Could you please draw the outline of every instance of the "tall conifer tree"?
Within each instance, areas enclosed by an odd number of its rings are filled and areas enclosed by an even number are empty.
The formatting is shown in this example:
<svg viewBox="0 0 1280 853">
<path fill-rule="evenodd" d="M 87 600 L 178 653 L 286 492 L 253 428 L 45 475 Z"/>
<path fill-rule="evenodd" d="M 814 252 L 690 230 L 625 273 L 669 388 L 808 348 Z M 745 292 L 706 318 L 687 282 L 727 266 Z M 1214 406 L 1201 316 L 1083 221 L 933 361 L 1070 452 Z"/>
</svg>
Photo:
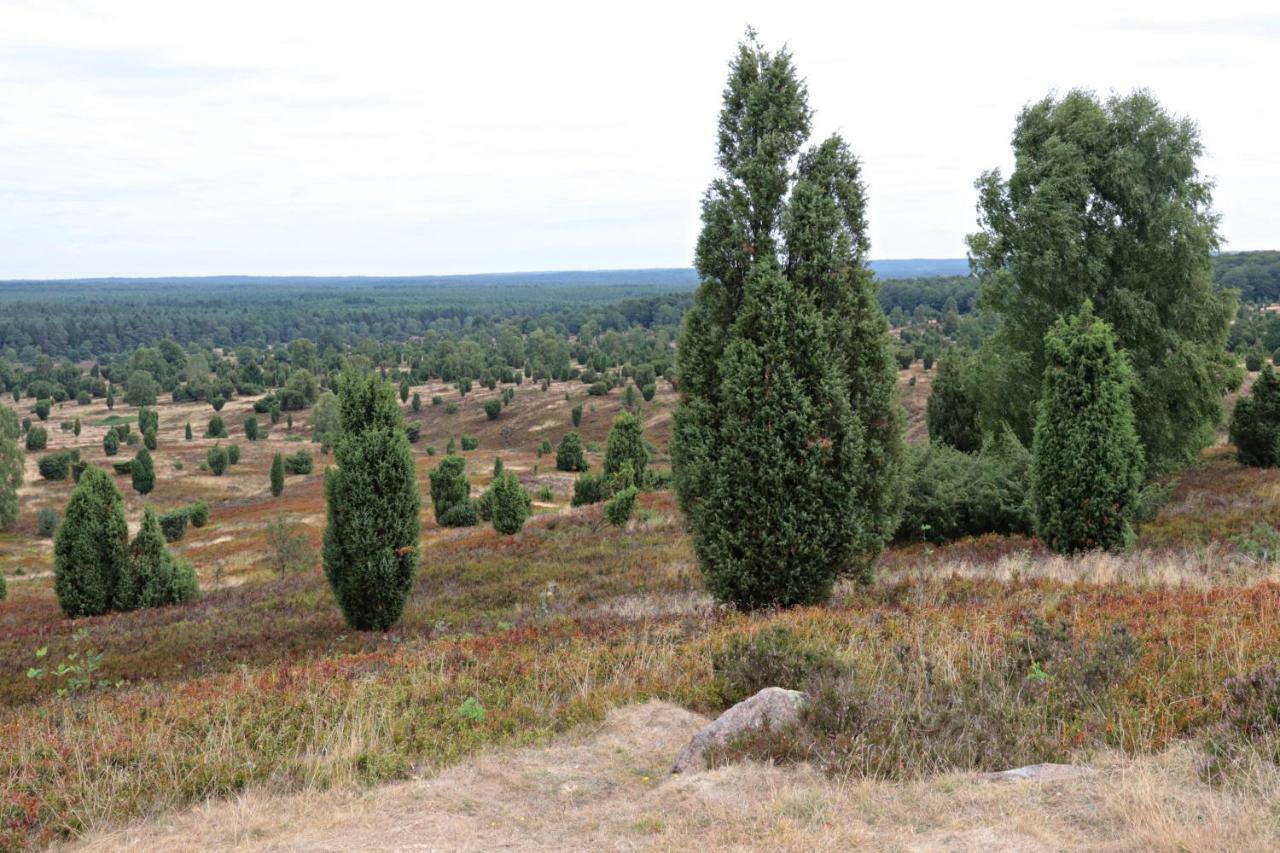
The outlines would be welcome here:
<svg viewBox="0 0 1280 853">
<path fill-rule="evenodd" d="M 864 192 L 858 162 L 838 135 L 803 150 L 811 129 L 807 93 L 786 51 L 769 53 L 749 34 L 732 63 L 719 122 L 718 160 L 722 173 L 706 191 L 696 258 L 701 283 L 685 325 L 677 358 L 681 399 L 671 444 L 678 495 L 693 532 L 694 546 L 709 588 L 719 598 L 747 608 L 823 601 L 840 575 L 869 578 L 871 565 L 895 527 L 900 502 L 901 428 L 887 326 L 865 258 L 868 250 Z"/>
<path fill-rule="evenodd" d="M 323 549 L 324 569 L 347 623 L 356 630 L 387 630 L 399 620 L 419 566 L 420 496 L 412 452 L 405 434 L 403 418 L 394 388 L 378 375 L 347 372 L 339 380 L 339 407 L 341 430 L 335 449 L 337 467 L 326 472 L 325 485 L 328 513 Z"/>
</svg>

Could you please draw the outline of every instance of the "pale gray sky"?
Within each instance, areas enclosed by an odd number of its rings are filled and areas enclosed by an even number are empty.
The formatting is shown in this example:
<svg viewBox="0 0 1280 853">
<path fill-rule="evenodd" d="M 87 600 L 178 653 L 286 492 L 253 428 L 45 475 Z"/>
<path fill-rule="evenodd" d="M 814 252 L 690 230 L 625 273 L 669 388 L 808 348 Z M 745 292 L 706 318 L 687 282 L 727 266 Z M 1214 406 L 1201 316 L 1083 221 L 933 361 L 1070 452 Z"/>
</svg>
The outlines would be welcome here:
<svg viewBox="0 0 1280 853">
<path fill-rule="evenodd" d="M 189 2 L 0 0 L 0 278 L 189 274 L 408 274 L 689 265 L 698 228 L 698 200 L 713 172 L 715 122 L 727 62 L 748 22 L 768 45 L 789 44 L 809 86 L 819 134 L 840 130 L 866 165 L 873 257 L 959 257 L 975 220 L 973 182 L 982 169 L 1010 163 L 1008 141 L 1018 108 L 1048 92 L 1083 85 L 1104 92 L 1149 87 L 1170 109 L 1200 122 L 1229 249 L 1280 248 L 1280 9 L 1270 2 L 1038 3 L 655 2 L 625 5 L 590 3 Z"/>
</svg>

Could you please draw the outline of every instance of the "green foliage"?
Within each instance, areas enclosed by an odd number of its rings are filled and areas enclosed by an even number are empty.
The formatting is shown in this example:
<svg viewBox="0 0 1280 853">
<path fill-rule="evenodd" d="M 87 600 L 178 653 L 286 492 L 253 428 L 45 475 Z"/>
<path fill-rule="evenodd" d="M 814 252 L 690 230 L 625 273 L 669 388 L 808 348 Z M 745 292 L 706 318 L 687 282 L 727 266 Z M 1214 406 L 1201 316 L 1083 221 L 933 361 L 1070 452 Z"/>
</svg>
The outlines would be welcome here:
<svg viewBox="0 0 1280 853">
<path fill-rule="evenodd" d="M 38 425 L 32 425 L 26 434 L 25 441 L 26 450 L 31 451 L 44 450 L 47 446 L 48 438 L 47 430 L 43 427 Z"/>
<path fill-rule="evenodd" d="M 1224 685 L 1225 698 L 1222 722 L 1205 733 L 1201 740 L 1207 759 L 1201 767 L 1202 777 L 1209 783 L 1220 784 L 1236 776 L 1246 776 L 1257 756 L 1263 756 L 1273 764 L 1280 764 L 1280 667 L 1272 661 L 1259 666 L 1242 675 L 1228 679 Z"/>
<path fill-rule="evenodd" d="M 809 691 L 817 684 L 838 679 L 846 674 L 849 668 L 828 649 L 803 640 L 786 627 L 772 627 L 750 634 L 735 634 L 712 655 L 713 691 L 720 705 L 727 707 L 749 698 L 767 687 L 774 686 L 795 690 Z"/>
<path fill-rule="evenodd" d="M 133 466 L 133 459 L 124 461 L 111 463 L 115 474 L 122 475 L 131 474 Z"/>
<path fill-rule="evenodd" d="M 143 440 L 144 450 L 153 451 L 157 448 L 157 434 L 155 428 L 148 428 L 143 434 Z"/>
<path fill-rule="evenodd" d="M 206 463 L 209 470 L 216 476 L 222 476 L 230 463 L 227 450 L 219 444 L 216 444 L 208 450 L 206 456 Z"/>
<path fill-rule="evenodd" d="M 965 453 L 945 444 L 932 442 L 908 447 L 905 480 L 905 499 L 902 516 L 896 535 L 899 540 L 940 542 L 987 533 L 1032 533 L 1033 525 L 1028 492 L 1031 455 L 1007 427 L 1003 432 L 987 441 L 978 454 Z"/>
<path fill-rule="evenodd" d="M 983 437 L 977 396 L 966 384 L 970 363 L 964 355 L 954 350 L 945 356 L 933 381 L 931 393 L 927 403 L 927 425 L 930 439 L 967 453 L 973 453 L 981 448 Z"/>
<path fill-rule="evenodd" d="M 210 438 L 226 438 L 228 435 L 223 419 L 218 415 L 214 415 L 208 422 L 206 430 L 205 437 Z"/>
<path fill-rule="evenodd" d="M 608 499 L 611 493 L 611 479 L 603 474 L 593 474 L 585 471 L 576 478 L 570 505 L 575 507 L 603 502 Z"/>
<path fill-rule="evenodd" d="M 138 412 L 138 418 L 139 432 L 143 433 L 158 430 L 159 424 L 159 416 L 157 411 L 145 407 L 141 407 Z"/>
<path fill-rule="evenodd" d="M 159 387 L 151 373 L 144 370 L 135 371 L 129 375 L 124 399 L 126 404 L 132 406 L 154 406 L 159 392 Z"/>
<path fill-rule="evenodd" d="M 470 485 L 465 474 L 465 458 L 456 455 L 448 454 L 429 474 L 432 504 L 436 522 L 442 526 L 469 526 L 475 524 L 476 513 L 473 508 L 470 513 L 453 512 L 456 508 L 465 505 L 470 508 Z"/>
<path fill-rule="evenodd" d="M 460 443 L 462 451 L 472 451 L 478 449 L 479 442 L 476 437 L 464 434 L 460 438 Z"/>
<path fill-rule="evenodd" d="M 133 587 L 128 596 L 134 607 L 158 607 L 194 600 L 198 594 L 198 585 L 194 570 L 189 564 L 174 559 L 165 546 L 165 537 L 153 507 L 147 506 L 138 532 L 129 547 L 129 567 L 128 578 Z"/>
<path fill-rule="evenodd" d="M 335 446 L 341 431 L 341 423 L 338 398 L 333 392 L 327 391 L 320 395 L 311 411 L 310 418 L 312 440 L 321 444 L 323 452 L 327 452 Z"/>
<path fill-rule="evenodd" d="M 279 497 L 283 492 L 285 481 L 285 472 L 284 459 L 282 455 L 278 453 L 274 455 L 270 471 L 270 486 L 271 492 L 274 497 Z"/>
<path fill-rule="evenodd" d="M 1256 467 L 1270 468 L 1280 466 L 1280 382 L 1270 364 L 1262 368 L 1249 396 L 1239 398 L 1235 405 L 1229 427 L 1229 439 L 1236 448 L 1237 457 L 1241 464 Z"/>
<path fill-rule="evenodd" d="M 179 508 L 163 514 L 159 516 L 159 524 L 166 542 L 173 542 L 181 540 L 185 535 L 190 516 L 190 510 L 186 508 Z"/>
<path fill-rule="evenodd" d="M 252 441 L 258 440 L 259 436 L 259 425 L 257 419 L 253 417 L 248 417 L 244 423 L 244 429 L 247 440 Z"/>
<path fill-rule="evenodd" d="M 53 537 L 59 526 L 61 519 L 57 512 L 49 508 L 45 507 L 37 511 L 37 532 L 39 536 L 47 538 Z"/>
<path fill-rule="evenodd" d="M 553 452 L 554 449 L 548 438 L 543 440 L 537 448 L 537 456 L 540 458 L 545 455 Z"/>
<path fill-rule="evenodd" d="M 25 458 L 18 441 L 21 431 L 17 416 L 13 411 L 6 407 L 0 405 L 0 530 L 7 528 L 16 521 L 19 511 L 18 491 L 23 483 L 25 468 Z"/>
<path fill-rule="evenodd" d="M 103 447 L 104 453 L 108 456 L 113 456 L 118 453 L 120 442 L 120 438 L 118 432 L 113 429 L 108 429 L 104 436 L 103 443 Z"/>
<path fill-rule="evenodd" d="M 618 491 L 604 504 L 604 518 L 612 525 L 616 527 L 623 527 L 631 517 L 638 494 L 638 488 L 633 484 Z"/>
<path fill-rule="evenodd" d="M 300 572 L 310 569 L 315 563 L 315 556 L 300 525 L 280 515 L 271 519 L 267 526 L 268 562 L 274 572 L 281 576 Z"/>
<path fill-rule="evenodd" d="M 192 428 L 190 422 L 186 422 L 184 433 L 185 440 L 189 441 L 193 439 L 193 433 Z"/>
<path fill-rule="evenodd" d="M 4 575 L 0 572 L 0 602 L 7 600 L 7 587 Z"/>
<path fill-rule="evenodd" d="M 420 497 L 412 452 L 404 432 L 404 420 L 393 389 L 381 377 L 346 371 L 338 381 L 341 433 L 334 451 L 338 467 L 327 470 L 324 484 L 329 513 L 324 536 L 323 560 L 326 575 L 348 625 L 357 630 L 387 630 L 399 620 L 419 566 Z"/>
<path fill-rule="evenodd" d="M 127 582 L 130 576 L 127 550 L 128 536 L 123 499 L 110 474 L 92 465 L 84 473 L 69 497 L 64 520 L 57 531 L 54 547 L 55 590 L 63 613 L 70 618 L 103 614 L 112 609 L 131 609 L 136 605 Z"/>
<path fill-rule="evenodd" d="M 1048 356 L 1045 337 L 1059 317 L 1074 313 L 1090 300 L 1128 358 L 1135 375 L 1133 413 L 1148 472 L 1158 474 L 1193 462 L 1214 437 L 1224 392 L 1237 368 L 1225 347 L 1235 307 L 1235 296 L 1214 288 L 1212 254 L 1219 247 L 1218 217 L 1212 208 L 1212 184 L 1201 175 L 1196 164 L 1203 151 L 1195 123 L 1171 116 L 1145 91 L 1100 101 L 1093 93 L 1077 90 L 1031 104 L 1020 113 L 1013 138 L 1016 167 L 1007 181 L 997 170 L 984 173 L 978 182 L 980 231 L 969 237 L 970 251 L 982 280 L 982 302 L 1004 321 L 979 357 L 989 371 L 982 405 L 986 421 L 1007 420 L 1025 443 L 1031 439 Z"/>
<path fill-rule="evenodd" d="M 1131 520 L 1142 481 L 1143 459 L 1130 402 L 1132 375 L 1124 355 L 1117 352 L 1109 325 L 1094 316 L 1088 300 L 1078 315 L 1058 321 L 1046 336 L 1044 377 L 1034 438 L 1031 487 L 1037 534 L 1051 549 L 1067 553 L 1095 549 L 1120 549 L 1132 541 Z"/>
<path fill-rule="evenodd" d="M 144 447 L 136 455 L 131 466 L 132 484 L 135 491 L 142 495 L 148 495 L 155 487 L 155 474 L 153 460 L 148 450 Z"/>
<path fill-rule="evenodd" d="M 51 412 L 51 402 L 47 399 L 39 399 L 35 405 L 33 411 L 42 422 L 47 420 Z"/>
<path fill-rule="evenodd" d="M 240 449 L 238 445 L 239 444 L 231 443 L 226 446 L 228 462 L 231 466 L 237 464 L 240 460 Z"/>
<path fill-rule="evenodd" d="M 63 451 L 41 456 L 38 461 L 38 469 L 43 479 L 53 481 L 61 481 L 67 479 L 70 473 L 73 457 L 71 453 Z"/>
<path fill-rule="evenodd" d="M 583 409 L 582 404 L 577 404 L 571 410 L 571 420 L 572 424 L 575 429 L 579 428 L 581 424 Z"/>
<path fill-rule="evenodd" d="M 208 523 L 209 515 L 209 507 L 206 501 L 202 500 L 198 500 L 189 507 L 189 515 L 192 526 L 196 528 L 202 528 Z"/>
<path fill-rule="evenodd" d="M 420 412 L 422 405 L 420 393 L 414 392 L 412 396 L 411 409 L 414 413 Z"/>
<path fill-rule="evenodd" d="M 497 420 L 501 413 L 503 408 L 503 404 L 501 400 L 496 397 L 485 402 L 484 406 L 484 410 L 489 420 Z"/>
<path fill-rule="evenodd" d="M 584 454 L 580 435 L 574 430 L 565 435 L 558 446 L 556 458 L 556 469 L 562 471 L 587 471 L 589 467 Z"/>
<path fill-rule="evenodd" d="M 305 450 L 300 450 L 283 458 L 284 472 L 289 475 L 303 475 L 310 474 L 313 469 L 313 459 L 310 453 Z"/>
<path fill-rule="evenodd" d="M 614 488 L 619 489 L 642 483 L 645 470 L 648 463 L 648 452 L 645 446 L 640 420 L 636 415 L 623 412 L 616 417 L 608 437 L 603 464 L 604 474 L 613 480 Z"/>
<path fill-rule="evenodd" d="M 495 531 L 505 535 L 513 535 L 521 530 L 531 511 L 531 498 L 528 492 L 521 484 L 517 476 L 509 471 L 502 471 L 496 475 L 488 493 L 491 497 L 490 517 Z"/>
<path fill-rule="evenodd" d="M 685 321 L 676 359 L 682 402 L 676 413 L 671 448 L 678 494 L 705 582 L 716 598 L 747 608 L 825 601 L 838 576 L 869 578 L 873 562 L 895 528 L 900 500 L 901 428 L 887 323 L 875 297 L 875 283 L 865 261 L 869 247 L 860 164 L 837 135 L 801 151 L 811 130 L 807 94 L 787 51 L 771 54 L 753 40 L 741 45 L 731 67 L 720 118 L 718 161 L 722 172 L 705 194 L 696 262 L 701 282 Z"/>
</svg>

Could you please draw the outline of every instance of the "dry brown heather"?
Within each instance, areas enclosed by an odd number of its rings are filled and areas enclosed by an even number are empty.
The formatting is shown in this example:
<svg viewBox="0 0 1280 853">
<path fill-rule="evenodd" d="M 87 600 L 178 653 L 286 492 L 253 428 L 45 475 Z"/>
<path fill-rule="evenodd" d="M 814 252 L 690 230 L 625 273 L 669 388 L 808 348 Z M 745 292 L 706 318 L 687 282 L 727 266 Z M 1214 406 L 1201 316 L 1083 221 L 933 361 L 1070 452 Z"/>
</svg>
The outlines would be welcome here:
<svg viewBox="0 0 1280 853">
<path fill-rule="evenodd" d="M 201 473 L 209 406 L 162 404 L 156 491 L 147 499 L 163 510 L 205 498 L 212 519 L 173 547 L 198 569 L 204 595 L 190 605 L 80 620 L 62 620 L 52 592 L 49 542 L 35 536 L 35 509 L 63 507 L 71 485 L 43 483 L 31 462 L 19 526 L 0 537 L 0 562 L 11 592 L 0 619 L 0 848 L 88 837 L 94 845 L 352 847 L 365 841 L 484 848 L 510 843 L 565 847 L 846 847 L 948 849 L 1109 847 L 1116 849 L 1274 848 L 1276 772 L 1265 763 L 1216 788 L 1198 779 L 1202 734 L 1223 719 L 1223 681 L 1280 657 L 1278 566 L 1244 556 L 1233 539 L 1261 520 L 1280 524 L 1280 472 L 1243 470 L 1221 449 L 1183 477 L 1172 500 L 1129 555 L 1056 558 L 1025 538 L 984 537 L 940 547 L 906 546 L 888 550 L 871 588 L 841 587 L 831 606 L 746 616 L 719 610 L 705 594 L 671 493 L 645 494 L 626 530 L 602 525 L 599 507 L 569 509 L 572 480 L 535 448 L 566 433 L 572 405 L 584 403 L 583 438 L 602 446 L 621 394 L 589 399 L 582 384 L 560 383 L 545 392 L 527 384 L 497 422 L 485 419 L 483 388 L 467 396 L 456 415 L 429 404 L 433 393 L 458 402 L 451 387 L 421 386 L 423 438 L 416 446 L 421 483 L 450 436 L 475 435 L 481 447 L 464 455 L 478 495 L 498 453 L 533 491 L 550 485 L 556 497 L 514 538 L 485 529 L 441 530 L 424 507 L 423 568 L 400 626 L 385 636 L 346 631 L 318 567 L 278 578 L 267 565 L 266 524 L 279 514 L 299 520 L 318 547 L 324 519 L 321 456 L 314 475 L 289 478 L 281 498 L 269 497 L 270 456 L 308 446 L 306 416 L 295 416 L 294 442 L 282 423 L 257 444 L 242 437 L 251 400 L 232 400 L 221 413 L 243 457 L 223 478 Z M 813 769 L 743 765 L 671 782 L 662 772 L 698 718 L 721 710 L 710 659 L 732 636 L 776 626 L 840 655 L 869 694 L 867 735 L 860 741 L 760 743 L 752 754 L 805 759 Z M 1119 624 L 1139 645 L 1132 667 L 1083 695 L 1007 677 L 1037 619 L 1064 628 L 1080 658 Z M 52 681 L 24 677 L 41 646 L 55 664 L 77 648 L 72 634 L 87 626 L 107 688 L 59 699 Z M 976 784 L 974 772 L 1045 760 L 1090 762 L 1098 775 L 1053 787 Z M 50 450 L 71 444 L 57 422 L 80 415 L 84 457 L 100 464 L 105 407 L 65 405 L 51 415 Z M 648 439 L 665 450 L 675 396 L 667 386 L 643 411 Z M 924 379 L 911 389 L 902 382 L 918 433 Z M 133 523 L 143 503 L 119 476 Z M 189 419 L 198 438 L 181 437 Z"/>
</svg>

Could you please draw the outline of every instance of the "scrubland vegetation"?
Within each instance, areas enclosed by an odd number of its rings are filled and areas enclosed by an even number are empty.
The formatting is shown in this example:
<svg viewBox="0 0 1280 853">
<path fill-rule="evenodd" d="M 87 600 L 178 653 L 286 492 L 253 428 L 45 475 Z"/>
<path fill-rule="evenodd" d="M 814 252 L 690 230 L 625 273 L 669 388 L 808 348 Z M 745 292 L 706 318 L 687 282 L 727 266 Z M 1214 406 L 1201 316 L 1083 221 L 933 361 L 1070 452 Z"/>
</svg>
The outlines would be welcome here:
<svg viewBox="0 0 1280 853">
<path fill-rule="evenodd" d="M 224 298 L 152 297 L 146 283 L 13 289 L 0 328 L 0 847 L 44 845 L 246 791 L 324 791 L 430 774 L 490 746 L 539 743 L 624 705 L 659 698 L 711 716 L 768 685 L 800 689 L 810 697 L 798 726 L 762 729 L 715 752 L 713 764 L 756 759 L 808 764 L 838 780 L 919 780 L 940 773 L 1188 752 L 1205 795 L 1261 798 L 1279 783 L 1280 404 L 1266 346 L 1276 321 L 1258 307 L 1271 258 L 1213 262 L 1218 237 L 1196 129 L 1143 93 L 1103 101 L 1082 91 L 1032 104 L 1017 118 L 1018 167 L 981 176 L 974 278 L 879 284 L 869 271 L 862 167 L 845 139 L 810 140 L 808 93 L 790 58 L 750 39 L 731 62 L 717 155 L 721 172 L 704 198 L 696 294 L 668 292 L 669 278 L 596 288 L 564 283 L 216 284 Z M 1121 180 L 1108 169 L 1137 160 L 1150 165 Z M 1112 150 L 1044 142 L 1104 138 Z M 102 313 L 73 321 L 90 297 Z"/>
</svg>

